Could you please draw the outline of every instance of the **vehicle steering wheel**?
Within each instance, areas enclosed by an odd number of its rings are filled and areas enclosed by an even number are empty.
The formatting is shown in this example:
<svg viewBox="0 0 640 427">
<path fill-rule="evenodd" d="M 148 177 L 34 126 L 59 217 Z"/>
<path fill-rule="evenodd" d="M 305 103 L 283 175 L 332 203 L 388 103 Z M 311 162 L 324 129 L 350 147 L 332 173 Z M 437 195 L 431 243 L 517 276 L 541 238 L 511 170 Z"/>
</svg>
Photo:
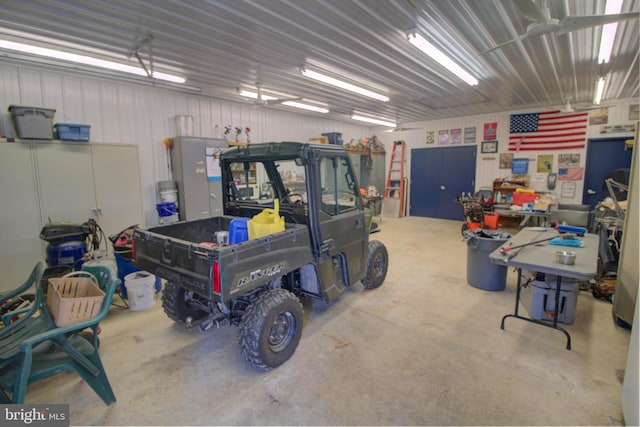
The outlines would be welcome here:
<svg viewBox="0 0 640 427">
<path fill-rule="evenodd" d="M 304 199 L 302 194 L 298 193 L 289 193 L 283 198 L 283 202 L 290 203 L 294 203 L 299 204 L 304 203 Z M 295 197 L 299 198 L 296 200 L 291 199 L 293 198 L 297 198 Z"/>
</svg>

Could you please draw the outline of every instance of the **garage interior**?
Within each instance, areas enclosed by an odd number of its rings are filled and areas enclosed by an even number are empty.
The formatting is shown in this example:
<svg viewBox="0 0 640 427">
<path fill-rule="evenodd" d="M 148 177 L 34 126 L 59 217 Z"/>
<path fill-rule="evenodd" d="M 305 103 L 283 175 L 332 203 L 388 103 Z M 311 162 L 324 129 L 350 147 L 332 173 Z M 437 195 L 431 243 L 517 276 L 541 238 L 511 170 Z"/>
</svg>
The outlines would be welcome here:
<svg viewBox="0 0 640 427">
<path fill-rule="evenodd" d="M 26 0 L 0 3 L 0 98 L 6 102 L 0 121 L 0 176 L 4 182 L 0 212 L 0 263 L 4 276 L 0 295 L 18 287 L 40 260 L 53 261 L 42 232 L 48 223 L 95 224 L 103 234 L 95 252 L 80 255 L 113 258 L 117 252 L 109 239 L 136 223 L 143 230 L 177 220 L 186 221 L 223 215 L 224 205 L 209 200 L 212 179 L 203 165 L 216 149 L 275 141 L 324 142 L 345 147 L 365 198 L 381 202 L 371 206 L 378 229 L 369 238 L 384 243 L 390 257 L 384 285 L 374 290 L 355 282 L 332 304 L 301 295 L 305 323 L 299 345 L 287 363 L 265 373 L 251 367 L 239 353 L 237 326 L 200 331 L 168 319 L 162 309 L 163 280 L 149 307 L 132 311 L 118 294 L 100 325 L 100 357 L 117 402 L 107 406 L 76 373 L 66 372 L 29 384 L 24 404 L 68 404 L 70 425 L 638 425 L 638 335 L 636 331 L 638 280 L 638 192 L 637 151 L 640 79 L 638 0 L 434 1 L 429 0 L 198 2 Z M 517 270 L 509 266 L 503 288 L 483 289 L 470 283 L 470 244 L 460 231 L 480 223 L 469 219 L 463 202 L 485 189 L 493 200 L 508 197 L 495 229 L 515 236 L 525 226 L 547 226 L 560 205 L 571 211 L 568 224 L 602 235 L 598 210 L 613 191 L 601 175 L 624 168 L 627 178 L 609 174 L 627 199 L 613 202 L 607 247 L 617 252 L 607 274 L 618 279 L 615 295 L 597 299 L 593 291 L 602 276 L 603 253 L 598 252 L 598 277 L 580 282 L 573 319 L 562 324 L 572 338 L 570 351 L 560 331 L 515 319 L 500 320 L 513 311 L 518 289 Z M 581 120 L 576 142 L 557 141 L 541 149 L 516 132 L 518 117 L 546 114 Z M 541 223 L 519 223 L 534 213 L 509 210 L 513 182 L 527 192 L 544 178 L 534 193 L 553 199 Z M 38 110 L 47 116 L 52 137 L 21 135 L 22 115 Z M 202 143 L 197 172 L 205 190 L 189 187 L 182 148 Z M 161 183 L 177 182 L 177 202 L 166 216 Z M 315 79 L 319 73 L 367 89 L 365 95 Z M 442 65 L 415 47 L 425 41 L 453 61 Z M 606 24 L 615 23 L 610 54 L 602 53 Z M 97 58 L 120 66 L 79 63 L 80 56 Z M 65 127 L 87 133 L 72 141 L 61 135 Z M 263 192 L 259 179 L 244 187 L 257 197 Z M 589 224 L 571 222 L 587 207 Z M 3 318 L 0 343 L 12 326 Z M 527 317 L 531 308 L 521 301 L 520 313 Z M 8 365 L 0 354 L 0 378 Z"/>
</svg>

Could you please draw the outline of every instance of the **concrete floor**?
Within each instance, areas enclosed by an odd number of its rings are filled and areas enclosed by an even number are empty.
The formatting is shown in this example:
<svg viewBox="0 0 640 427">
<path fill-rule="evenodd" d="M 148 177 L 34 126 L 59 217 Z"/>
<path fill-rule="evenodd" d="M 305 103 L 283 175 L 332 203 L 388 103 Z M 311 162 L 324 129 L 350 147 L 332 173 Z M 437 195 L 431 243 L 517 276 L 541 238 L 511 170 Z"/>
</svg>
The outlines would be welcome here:
<svg viewBox="0 0 640 427">
<path fill-rule="evenodd" d="M 574 325 L 566 326 L 573 338 L 573 351 L 566 350 L 563 333 L 516 319 L 508 319 L 504 332 L 499 327 L 501 317 L 514 309 L 516 275 L 509 271 L 506 291 L 490 292 L 473 288 L 466 283 L 466 244 L 460 238 L 460 222 L 411 217 L 385 218 L 374 238 L 385 242 L 391 257 L 386 283 L 378 290 L 364 291 L 359 283 L 330 306 L 314 300 L 304 300 L 305 324 L 299 347 L 289 362 L 268 373 L 255 371 L 240 357 L 235 326 L 204 332 L 189 332 L 164 316 L 158 297 L 153 309 L 135 312 L 114 307 L 102 325 L 101 354 L 118 402 L 108 408 L 76 375 L 64 373 L 30 386 L 26 403 L 70 403 L 71 425 L 622 425 L 621 373 L 625 366 L 630 331 L 614 325 L 610 304 L 582 291 L 578 299 Z"/>
</svg>

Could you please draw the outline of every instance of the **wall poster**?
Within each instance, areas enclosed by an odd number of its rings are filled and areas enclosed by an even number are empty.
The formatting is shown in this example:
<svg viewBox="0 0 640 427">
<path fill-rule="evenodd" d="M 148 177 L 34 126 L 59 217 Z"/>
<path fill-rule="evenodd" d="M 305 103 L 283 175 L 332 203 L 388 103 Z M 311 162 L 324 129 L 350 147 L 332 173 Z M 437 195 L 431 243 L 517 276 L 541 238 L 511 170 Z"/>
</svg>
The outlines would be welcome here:
<svg viewBox="0 0 640 427">
<path fill-rule="evenodd" d="M 547 173 L 551 172 L 552 168 L 553 160 L 553 155 L 538 155 L 537 168 L 537 172 L 540 173 Z"/>
<path fill-rule="evenodd" d="M 511 169 L 514 155 L 514 153 L 501 153 L 499 157 L 499 169 Z"/>
<path fill-rule="evenodd" d="M 601 108 L 594 109 L 589 112 L 589 125 L 603 125 L 608 123 L 608 114 L 609 110 L 608 107 L 603 107 Z"/>
<path fill-rule="evenodd" d="M 426 144 L 434 144 L 435 140 L 434 133 L 436 132 L 432 131 L 427 131 L 426 134 Z"/>
<path fill-rule="evenodd" d="M 449 144 L 449 131 L 447 130 L 439 130 L 438 133 L 438 144 L 443 145 Z"/>
<path fill-rule="evenodd" d="M 464 128 L 464 143 L 466 144 L 471 143 L 475 143 L 476 141 L 476 127 L 471 127 L 467 128 Z"/>
<path fill-rule="evenodd" d="M 559 154 L 558 157 L 558 167 L 578 167 L 580 163 L 580 155 L 579 153 L 576 153 L 572 154 Z"/>
<path fill-rule="evenodd" d="M 483 141 L 481 147 L 481 153 L 497 153 L 498 151 L 498 143 L 497 139 L 492 141 Z"/>
<path fill-rule="evenodd" d="M 485 123 L 484 126 L 483 140 L 496 140 L 497 138 L 497 122 L 493 122 L 491 123 Z"/>
<path fill-rule="evenodd" d="M 575 197 L 576 183 L 574 182 L 564 182 L 562 183 L 561 192 L 561 197 L 566 198 L 571 198 Z"/>
<path fill-rule="evenodd" d="M 573 168 L 558 168 L 558 179 L 565 181 L 577 181 L 583 179 L 583 168 L 579 167 Z"/>
<path fill-rule="evenodd" d="M 453 144 L 460 144 L 462 141 L 462 129 L 458 128 L 459 129 L 451 129 L 450 134 L 451 135 L 450 139 L 450 143 Z"/>
</svg>

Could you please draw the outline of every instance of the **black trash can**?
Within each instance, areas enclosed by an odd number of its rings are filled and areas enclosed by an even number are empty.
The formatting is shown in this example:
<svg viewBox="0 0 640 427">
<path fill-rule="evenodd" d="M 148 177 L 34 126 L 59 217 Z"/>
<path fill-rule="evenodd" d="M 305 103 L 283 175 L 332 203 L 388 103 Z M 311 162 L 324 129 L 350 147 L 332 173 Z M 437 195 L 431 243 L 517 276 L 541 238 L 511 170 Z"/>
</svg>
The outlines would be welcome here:
<svg viewBox="0 0 640 427">
<path fill-rule="evenodd" d="M 465 231 L 464 236 L 468 246 L 467 253 L 467 281 L 471 286 L 488 291 L 501 291 L 505 289 L 506 285 L 506 281 L 507 267 L 503 265 L 492 264 L 488 255 L 498 248 L 511 238 L 511 234 L 499 231 L 477 229 Z"/>
</svg>

